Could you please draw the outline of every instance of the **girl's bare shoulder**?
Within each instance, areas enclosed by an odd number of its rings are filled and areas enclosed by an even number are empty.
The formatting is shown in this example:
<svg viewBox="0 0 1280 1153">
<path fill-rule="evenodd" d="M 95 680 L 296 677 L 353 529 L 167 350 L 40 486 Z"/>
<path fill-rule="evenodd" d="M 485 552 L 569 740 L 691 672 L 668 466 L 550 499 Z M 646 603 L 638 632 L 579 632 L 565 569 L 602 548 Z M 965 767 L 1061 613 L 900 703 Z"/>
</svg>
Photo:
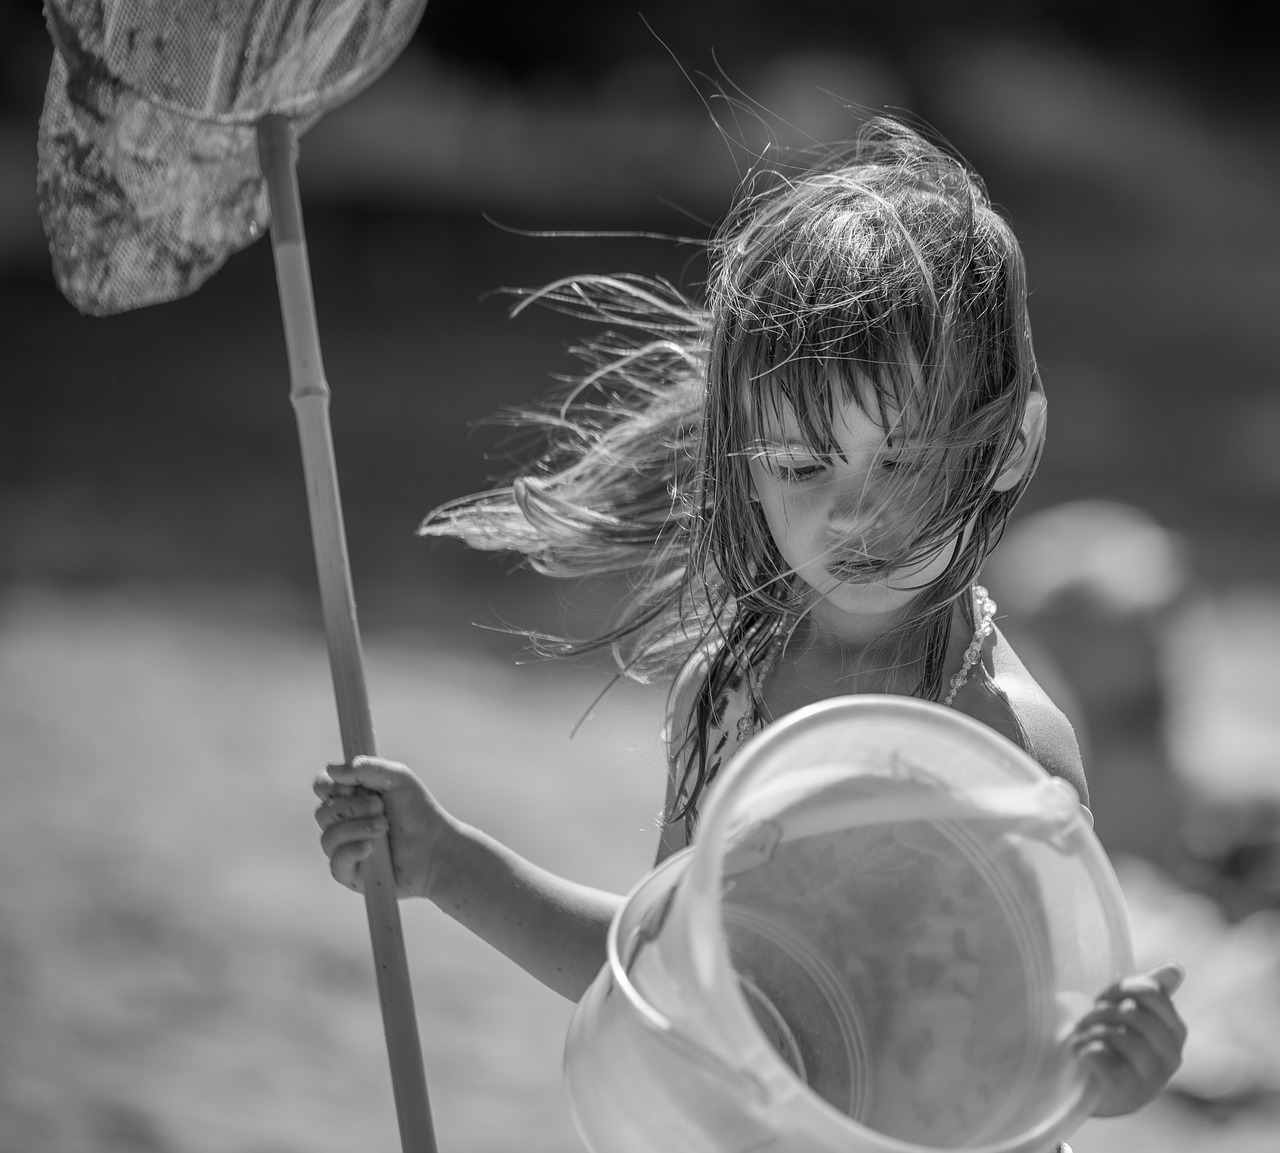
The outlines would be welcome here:
<svg viewBox="0 0 1280 1153">
<path fill-rule="evenodd" d="M 1088 791 L 1078 742 L 1070 721 L 1030 673 L 998 627 L 989 639 L 983 653 L 984 676 L 971 678 L 955 699 L 956 708 L 992 727 L 1022 748 L 1050 773 L 1073 784 L 1083 804 L 1088 804 Z"/>
</svg>

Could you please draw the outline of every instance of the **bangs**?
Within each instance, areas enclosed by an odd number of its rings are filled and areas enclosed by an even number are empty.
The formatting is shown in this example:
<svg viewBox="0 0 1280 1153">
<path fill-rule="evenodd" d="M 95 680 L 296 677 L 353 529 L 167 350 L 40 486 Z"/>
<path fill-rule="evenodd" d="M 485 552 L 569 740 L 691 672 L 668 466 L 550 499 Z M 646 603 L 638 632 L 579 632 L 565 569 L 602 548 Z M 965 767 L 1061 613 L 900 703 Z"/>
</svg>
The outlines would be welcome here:
<svg viewBox="0 0 1280 1153">
<path fill-rule="evenodd" d="M 790 354 L 778 362 L 775 343 L 764 336 L 741 341 L 740 424 L 735 439 L 744 446 L 769 440 L 790 416 L 798 426 L 805 448 L 827 462 L 839 455 L 836 414 L 850 402 L 886 433 L 915 425 L 920 415 L 921 390 L 918 361 L 905 350 L 895 355 L 869 345 L 864 332 L 849 333 L 849 339 L 834 342 L 820 354 Z"/>
<path fill-rule="evenodd" d="M 766 425 L 788 407 L 796 416 L 810 450 L 830 456 L 836 442 L 831 422 L 837 408 L 852 399 L 865 415 L 887 431 L 902 422 L 918 426 L 930 405 L 923 394 L 936 390 L 947 336 L 943 301 L 934 239 L 949 236 L 935 217 L 955 213 L 933 197 L 917 198 L 910 211 L 889 203 L 864 180 L 830 174 L 805 187 L 792 186 L 791 197 L 764 211 L 734 252 L 726 254 L 715 304 L 719 379 L 740 392 L 748 439 L 760 439 Z"/>
</svg>

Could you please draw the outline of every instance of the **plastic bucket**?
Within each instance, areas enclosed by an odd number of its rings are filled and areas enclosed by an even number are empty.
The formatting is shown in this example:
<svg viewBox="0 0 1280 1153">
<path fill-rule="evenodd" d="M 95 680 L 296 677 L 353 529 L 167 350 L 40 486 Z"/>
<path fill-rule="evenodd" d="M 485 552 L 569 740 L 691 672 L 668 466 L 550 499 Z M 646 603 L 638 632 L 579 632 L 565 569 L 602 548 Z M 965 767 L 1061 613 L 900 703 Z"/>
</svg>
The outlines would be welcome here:
<svg viewBox="0 0 1280 1153">
<path fill-rule="evenodd" d="M 566 1048 L 566 1084 L 578 1129 L 592 1153 L 732 1153 L 776 1147 L 797 1153 L 904 1153 L 940 1149 L 1025 1153 L 1052 1148 L 1091 1113 L 1095 1090 L 1066 1043 L 1073 1027 L 1101 990 L 1133 968 L 1129 932 L 1118 882 L 1073 791 L 995 731 L 953 710 L 903 697 L 861 696 L 827 700 L 791 714 L 749 741 L 716 784 L 693 845 L 660 865 L 631 892 L 610 928 L 607 963 L 573 1015 Z"/>
</svg>

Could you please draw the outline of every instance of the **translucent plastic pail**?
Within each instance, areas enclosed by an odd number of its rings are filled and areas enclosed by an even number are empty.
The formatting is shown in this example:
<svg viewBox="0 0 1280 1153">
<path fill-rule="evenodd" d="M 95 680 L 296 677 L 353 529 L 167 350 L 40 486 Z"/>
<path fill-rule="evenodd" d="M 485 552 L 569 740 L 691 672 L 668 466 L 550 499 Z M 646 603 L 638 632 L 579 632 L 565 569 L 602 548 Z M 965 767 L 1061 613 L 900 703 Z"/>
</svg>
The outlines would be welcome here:
<svg viewBox="0 0 1280 1153">
<path fill-rule="evenodd" d="M 692 847 L 668 859 L 633 889 L 610 929 L 607 963 L 573 1015 L 566 1048 L 566 1084 L 578 1129 L 592 1153 L 743 1153 L 774 1148 L 792 1153 L 902 1153 L 940 1149 L 1040 1153 L 1071 1133 L 1093 1109 L 1094 1090 L 1066 1041 L 1098 993 L 1133 967 L 1128 928 L 1117 880 L 1071 787 L 1055 780 L 1007 739 L 955 711 L 902 696 L 835 698 L 790 714 L 747 744 L 715 785 Z"/>
</svg>

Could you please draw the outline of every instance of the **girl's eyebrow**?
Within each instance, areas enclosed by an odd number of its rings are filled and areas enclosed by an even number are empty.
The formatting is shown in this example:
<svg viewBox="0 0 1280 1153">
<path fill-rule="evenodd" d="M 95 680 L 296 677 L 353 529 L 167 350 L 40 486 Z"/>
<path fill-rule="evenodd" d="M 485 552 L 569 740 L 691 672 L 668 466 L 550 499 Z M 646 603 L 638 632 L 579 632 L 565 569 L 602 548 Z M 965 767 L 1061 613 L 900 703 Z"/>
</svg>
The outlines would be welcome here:
<svg viewBox="0 0 1280 1153">
<path fill-rule="evenodd" d="M 762 453 L 777 454 L 784 453 L 795 455 L 815 456 L 819 455 L 816 451 L 799 439 L 793 439 L 782 441 L 762 438 L 751 442 L 748 446 L 748 451 L 757 455 Z"/>
</svg>

